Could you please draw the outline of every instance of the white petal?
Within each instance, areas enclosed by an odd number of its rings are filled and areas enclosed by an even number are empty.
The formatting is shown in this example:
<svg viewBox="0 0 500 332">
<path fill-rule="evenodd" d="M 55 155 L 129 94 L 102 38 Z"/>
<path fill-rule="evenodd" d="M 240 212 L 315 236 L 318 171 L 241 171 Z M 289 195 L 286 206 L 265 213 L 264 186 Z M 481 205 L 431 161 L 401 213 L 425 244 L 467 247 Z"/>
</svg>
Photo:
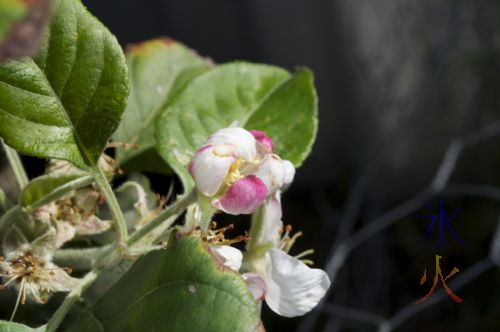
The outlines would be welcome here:
<svg viewBox="0 0 500 332">
<path fill-rule="evenodd" d="M 285 169 L 285 177 L 283 185 L 285 188 L 289 185 L 290 185 L 294 178 L 295 174 L 295 168 L 293 164 L 291 162 L 287 160 L 283 160 L 284 165 Z"/>
<path fill-rule="evenodd" d="M 46 273 L 45 278 L 40 279 L 40 285 L 41 287 L 53 292 L 66 292 L 71 290 L 78 285 L 79 280 L 71 277 L 68 273 L 61 268 L 54 264 L 48 261 L 46 268 Z"/>
<path fill-rule="evenodd" d="M 293 180 L 293 176 L 295 171 L 293 167 L 289 161 L 282 160 L 276 155 L 271 154 L 267 154 L 262 161 L 259 166 L 255 174 L 258 177 L 265 183 L 269 190 L 270 195 L 271 194 L 282 188 L 285 184 L 289 184 Z"/>
<path fill-rule="evenodd" d="M 237 272 L 238 272 L 242 264 L 243 255 L 242 255 L 241 251 L 233 247 L 226 245 L 222 245 L 220 246 L 213 246 L 212 249 L 214 250 L 221 256 L 225 259 L 225 261 L 224 265 L 228 267 Z"/>
<path fill-rule="evenodd" d="M 323 270 L 310 268 L 302 262 L 280 250 L 276 249 L 271 249 L 266 255 L 268 260 L 268 264 L 266 274 L 264 278 L 267 286 L 266 301 L 268 305 L 272 310 L 280 315 L 288 317 L 293 317 L 303 315 L 315 307 L 325 294 L 330 285 L 330 281 L 327 275 Z"/>
<path fill-rule="evenodd" d="M 262 301 L 266 293 L 267 289 L 265 282 L 258 274 L 254 273 L 244 273 L 242 276 L 243 278 L 246 282 L 249 289 L 252 294 L 255 301 Z"/>
<path fill-rule="evenodd" d="M 34 255 L 49 261 L 52 259 L 53 254 L 57 248 L 57 230 L 53 227 L 49 227 L 47 231 L 32 242 L 31 245 Z"/>
<path fill-rule="evenodd" d="M 235 153 L 237 157 L 240 157 L 248 161 L 253 161 L 255 158 L 257 153 L 256 148 L 256 141 L 252 134 L 248 131 L 242 128 L 226 128 L 219 130 L 210 136 L 205 143 L 205 145 L 225 145 L 230 144 L 235 146 Z"/>
<path fill-rule="evenodd" d="M 236 158 L 228 152 L 226 155 L 220 153 L 222 147 L 218 147 L 217 152 L 214 146 L 205 146 L 196 152 L 189 166 L 189 170 L 194 180 L 199 191 L 207 196 L 213 196 L 220 188 L 232 164 Z"/>
<path fill-rule="evenodd" d="M 59 248 L 65 243 L 73 239 L 76 233 L 76 231 L 75 227 L 68 222 L 57 220 L 55 223 L 56 229 L 55 248 Z"/>
<path fill-rule="evenodd" d="M 282 216 L 282 210 L 280 198 L 280 193 L 278 190 L 273 196 L 269 197 L 257 216 L 257 218 L 262 218 L 262 226 L 260 232 L 257 236 L 255 242 L 260 245 L 270 243 L 274 246 L 278 246 L 280 239 L 280 234 L 279 232 L 283 225 L 281 220 Z"/>
<path fill-rule="evenodd" d="M 102 220 L 94 215 L 86 219 L 87 220 L 82 220 L 75 226 L 76 234 L 81 235 L 89 235 L 102 233 L 110 228 L 112 224 L 112 220 Z"/>
</svg>

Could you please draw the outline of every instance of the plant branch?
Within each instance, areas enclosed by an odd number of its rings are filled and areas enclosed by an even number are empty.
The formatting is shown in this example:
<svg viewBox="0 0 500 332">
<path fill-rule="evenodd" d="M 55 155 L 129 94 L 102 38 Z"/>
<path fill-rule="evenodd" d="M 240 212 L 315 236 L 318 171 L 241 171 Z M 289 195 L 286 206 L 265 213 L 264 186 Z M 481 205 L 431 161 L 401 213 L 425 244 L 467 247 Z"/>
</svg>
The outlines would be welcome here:
<svg viewBox="0 0 500 332">
<path fill-rule="evenodd" d="M 74 303 L 79 300 L 82 294 L 96 279 L 100 271 L 98 270 L 93 270 L 87 273 L 83 279 L 81 279 L 80 284 L 67 295 L 64 301 L 54 314 L 50 319 L 46 326 L 46 332 L 55 332 Z"/>
<path fill-rule="evenodd" d="M 413 302 L 404 307 L 389 320 L 380 324 L 378 330 L 380 332 L 388 332 L 392 331 L 399 326 L 405 321 L 417 313 L 433 305 L 438 303 L 449 296 L 444 287 L 423 302 L 417 305 Z M 493 262 L 488 258 L 484 258 L 463 272 L 457 275 L 454 280 L 448 283 L 448 287 L 454 291 L 458 290 L 491 268 L 495 266 Z"/>
<path fill-rule="evenodd" d="M 2 139 L 2 145 L 3 145 L 6 156 L 13 171 L 16 179 L 21 190 L 29 183 L 29 180 L 21 160 L 16 150 L 13 149 L 4 143 Z"/>
<path fill-rule="evenodd" d="M 454 170 L 457 162 L 464 148 L 471 147 L 491 138 L 500 135 L 500 120 L 477 131 L 452 141 L 446 151 L 445 155 L 438 168 L 430 184 L 418 194 L 390 211 L 377 218 L 343 241 L 338 246 L 334 243 L 330 251 L 333 254 L 327 263 L 325 269 L 333 284 L 339 271 L 352 251 L 367 240 L 377 233 L 392 225 L 403 217 L 417 210 L 422 205 L 422 201 L 428 200 L 438 193 L 445 189 L 450 177 Z M 302 332 L 306 328 L 312 326 L 319 317 L 319 314 L 325 302 L 322 302 L 310 316 L 311 318 L 303 322 L 297 330 Z M 331 292 L 333 287 L 331 286 L 325 295 L 326 299 Z"/>
<path fill-rule="evenodd" d="M 365 322 L 374 325 L 380 325 L 388 321 L 385 318 L 379 315 L 364 311 L 356 309 L 341 305 L 329 303 L 327 303 L 322 308 L 323 312 L 327 313 L 327 314 L 339 317 Z"/>
<path fill-rule="evenodd" d="M 429 186 L 412 198 L 372 221 L 346 240 L 336 248 L 331 248 L 335 253 L 329 261 L 327 265 L 326 270 L 331 279 L 334 280 L 338 271 L 351 251 L 363 243 L 375 234 L 391 225 L 405 216 L 421 207 L 423 201 L 428 200 L 444 189 L 455 167 L 459 157 L 464 148 L 473 146 L 496 135 L 500 135 L 500 120 L 474 133 L 468 135 L 461 139 L 456 139 L 451 142 L 437 171 Z"/>
<path fill-rule="evenodd" d="M 126 222 L 116 197 L 110 185 L 106 176 L 103 171 L 100 167 L 96 167 L 94 178 L 102 193 L 110 209 L 114 219 L 114 223 L 118 236 L 118 243 L 123 244 L 127 242 L 128 234 Z"/>
<path fill-rule="evenodd" d="M 55 251 L 53 259 L 57 266 L 68 267 L 73 269 L 82 270 L 88 270 L 92 269 L 94 263 L 97 257 L 100 257 L 101 254 L 109 251 L 111 247 L 110 245 L 100 247 L 87 248 L 79 249 L 74 248 L 64 249 L 60 249 Z"/>
</svg>

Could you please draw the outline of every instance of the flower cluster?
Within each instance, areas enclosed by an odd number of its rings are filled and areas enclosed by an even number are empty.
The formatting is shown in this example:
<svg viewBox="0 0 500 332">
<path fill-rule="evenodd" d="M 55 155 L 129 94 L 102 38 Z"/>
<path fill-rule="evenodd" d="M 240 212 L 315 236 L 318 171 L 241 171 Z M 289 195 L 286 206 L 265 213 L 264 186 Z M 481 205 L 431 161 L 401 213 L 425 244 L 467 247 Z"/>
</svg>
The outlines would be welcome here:
<svg viewBox="0 0 500 332">
<path fill-rule="evenodd" d="M 59 247 L 71 240 L 77 235 L 89 235 L 101 233 L 107 230 L 111 227 L 111 220 L 102 220 L 95 214 L 98 206 L 102 202 L 101 194 L 91 187 L 76 190 L 65 196 L 57 200 L 47 204 L 35 210 L 32 216 L 35 220 L 52 226 L 56 229 L 56 246 Z"/>
<path fill-rule="evenodd" d="M 260 131 L 247 131 L 242 128 L 226 128 L 218 131 L 209 137 L 204 144 L 194 155 L 189 165 L 189 171 L 195 181 L 198 191 L 211 200 L 213 206 L 229 214 L 237 215 L 242 214 L 251 214 L 261 207 L 268 198 L 273 196 L 292 182 L 295 172 L 292 162 L 280 159 L 273 151 L 274 147 L 272 140 Z"/>
<path fill-rule="evenodd" d="M 52 262 L 53 253 L 57 249 L 55 245 L 56 232 L 54 228 L 48 228 L 47 232 L 40 236 L 30 243 L 17 227 L 13 226 L 5 236 L 2 249 L 6 256 L 0 259 L 0 275 L 5 282 L 1 287 L 13 286 L 19 291 L 18 303 L 24 304 L 26 298 L 30 298 L 39 303 L 45 303 L 54 292 L 67 292 L 74 288 L 77 284 L 78 280 L 69 276 L 69 271 L 59 267 Z"/>
<path fill-rule="evenodd" d="M 295 170 L 291 162 L 282 159 L 273 153 L 274 147 L 273 142 L 263 131 L 248 131 L 242 128 L 226 128 L 218 131 L 209 137 L 204 144 L 194 155 L 189 165 L 189 170 L 200 193 L 210 200 L 213 206 L 232 215 L 255 213 L 252 223 L 251 237 L 244 255 L 237 249 L 228 245 L 215 242 L 213 246 L 214 251 L 225 259 L 225 265 L 235 271 L 241 273 L 256 301 L 259 305 L 264 299 L 272 310 L 283 316 L 292 317 L 302 315 L 314 308 L 323 297 L 330 286 L 330 280 L 323 270 L 310 268 L 304 263 L 311 263 L 300 259 L 312 251 L 305 252 L 294 257 L 288 254 L 295 240 L 300 234 L 290 237 L 290 228 L 284 228 L 282 223 L 281 192 L 292 182 Z"/>
</svg>

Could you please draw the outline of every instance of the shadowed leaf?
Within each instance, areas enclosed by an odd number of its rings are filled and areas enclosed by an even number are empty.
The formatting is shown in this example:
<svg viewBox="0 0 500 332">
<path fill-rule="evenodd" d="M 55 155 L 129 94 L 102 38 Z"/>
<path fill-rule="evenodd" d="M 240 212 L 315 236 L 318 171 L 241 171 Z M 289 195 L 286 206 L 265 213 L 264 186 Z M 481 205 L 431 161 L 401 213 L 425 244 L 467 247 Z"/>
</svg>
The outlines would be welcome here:
<svg viewBox="0 0 500 332">
<path fill-rule="evenodd" d="M 158 331 L 185 332 L 198 331 L 215 332 L 236 331 L 241 332 L 257 330 L 260 326 L 260 320 L 255 303 L 243 279 L 234 272 L 222 267 L 219 257 L 215 258 L 206 244 L 196 237 L 179 236 L 180 234 L 172 234 L 167 249 L 153 252 L 138 260 L 128 272 L 93 306 L 84 312 L 67 331 Z"/>
</svg>

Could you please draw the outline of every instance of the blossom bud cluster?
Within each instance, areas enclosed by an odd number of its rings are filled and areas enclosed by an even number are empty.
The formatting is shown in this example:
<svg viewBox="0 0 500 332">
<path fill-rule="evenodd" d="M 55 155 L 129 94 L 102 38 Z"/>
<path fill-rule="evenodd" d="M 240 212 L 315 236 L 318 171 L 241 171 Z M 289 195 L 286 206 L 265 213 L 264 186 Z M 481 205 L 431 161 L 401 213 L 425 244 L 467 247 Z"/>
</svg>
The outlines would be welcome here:
<svg viewBox="0 0 500 332">
<path fill-rule="evenodd" d="M 292 317 L 302 315 L 314 308 L 327 292 L 331 282 L 323 270 L 311 268 L 305 264 L 312 261 L 300 259 L 313 250 L 292 257 L 288 253 L 299 234 L 289 237 L 289 228 L 283 233 L 281 201 L 281 193 L 293 180 L 295 169 L 290 161 L 284 160 L 274 153 L 274 142 L 263 132 L 254 130 L 248 131 L 242 128 L 224 128 L 211 135 L 194 155 L 189 165 L 189 171 L 195 182 L 198 192 L 210 201 L 215 208 L 234 215 L 255 213 L 252 223 L 252 237 L 247 246 L 247 251 L 244 256 L 240 250 L 227 245 L 213 244 L 213 250 L 225 259 L 227 267 L 241 274 L 256 302 L 260 304 L 264 299 L 272 310 L 283 316 Z"/>
</svg>

